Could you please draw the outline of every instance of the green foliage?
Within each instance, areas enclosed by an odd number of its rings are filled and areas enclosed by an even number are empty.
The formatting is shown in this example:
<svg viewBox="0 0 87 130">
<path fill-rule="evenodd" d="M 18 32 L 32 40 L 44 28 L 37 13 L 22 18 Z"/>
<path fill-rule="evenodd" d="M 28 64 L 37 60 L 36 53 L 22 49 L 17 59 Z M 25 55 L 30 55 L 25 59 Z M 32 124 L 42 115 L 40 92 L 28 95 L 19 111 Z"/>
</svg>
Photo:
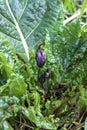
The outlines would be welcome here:
<svg viewBox="0 0 87 130">
<path fill-rule="evenodd" d="M 87 64 L 86 59 L 86 57 L 85 57 L 87 53 L 86 49 L 87 45 L 86 40 L 86 31 L 84 32 L 85 31 L 81 29 L 80 23 L 80 22 L 78 21 L 74 22 L 70 24 L 63 28 L 63 29 L 59 34 L 57 37 L 53 46 L 54 46 L 54 54 L 56 57 L 57 60 L 59 55 L 59 61 L 61 62 L 59 70 L 60 70 L 60 75 L 61 73 L 60 77 L 64 78 L 65 81 L 66 77 L 69 81 L 70 79 L 70 85 L 73 81 L 74 84 L 74 82 L 78 84 L 79 83 L 81 83 L 83 78 L 85 77 L 86 73 L 85 68 L 86 70 L 85 65 Z M 57 51 L 57 55 L 56 53 Z"/>
<path fill-rule="evenodd" d="M 43 115 L 37 115 L 37 114 L 34 108 L 32 107 L 31 106 L 28 110 L 24 109 L 23 108 L 23 112 L 24 116 L 34 123 L 35 123 L 38 128 L 42 128 L 50 130 L 50 129 L 55 130 L 56 130 L 56 126 L 52 123 L 50 119 L 47 117 L 44 118 Z"/>
<path fill-rule="evenodd" d="M 10 44 L 6 41 L 2 41 L 4 42 L 1 47 L 2 52 L 0 52 L 0 62 L 1 68 L 0 70 L 2 75 L 1 76 L 0 81 L 1 79 L 0 92 L 0 98 L 1 98 L 0 102 L 1 107 L 0 108 L 2 116 L 0 116 L 3 120 L 0 127 L 2 129 L 4 129 L 4 125 L 6 125 L 6 128 L 10 130 L 13 129 L 8 122 L 7 119 L 8 118 L 12 117 L 13 118 L 17 115 L 17 111 L 20 109 L 24 109 L 22 111 L 22 113 L 26 119 L 30 120 L 32 122 L 36 125 L 36 127 L 40 128 L 56 130 L 56 126 L 55 126 L 54 122 L 52 122 L 50 117 L 44 117 L 41 110 L 42 105 L 41 107 L 40 95 L 37 91 L 37 90 L 44 94 L 44 92 L 43 90 L 39 90 L 39 88 L 38 84 L 35 83 L 36 81 L 37 76 L 36 75 L 34 76 L 33 74 L 36 69 L 35 70 L 31 69 L 31 65 L 29 64 L 25 64 L 25 61 L 20 59 L 19 55 L 16 55 L 15 49 L 14 52 Z M 24 102 L 26 100 L 29 106 L 29 108 L 27 109 Z M 33 100 L 33 107 L 31 104 L 31 100 Z M 13 106 L 14 107 L 10 107 L 9 102 L 11 102 L 11 106 Z M 7 48 L 5 53 L 5 47 Z M 36 85 L 37 87 L 37 88 L 34 86 L 32 85 Z M 19 102 L 19 105 L 17 105 L 17 102 Z M 6 112 L 3 113 L 4 109 Z M 10 52 L 8 51 L 9 49 L 10 48 Z M 6 45 L 10 47 L 6 47 L 6 46 Z M 14 98 L 17 97 L 18 99 Z M 8 54 L 11 53 L 11 55 Z M 20 99 L 20 103 L 19 100 L 19 98 Z M 32 57 L 31 60 L 32 62 Z M 30 90 L 31 92 L 28 91 Z M 3 38 L 1 39 L 3 40 Z M 22 66 L 22 70 L 21 68 Z M 32 79 L 33 77 L 33 81 Z M 4 82 L 3 80 L 4 78 Z M 4 98 L 3 96 L 4 94 Z M 17 99 L 18 101 L 16 101 Z M 13 110 L 13 114 L 12 112 Z M 8 96 L 10 97 L 7 97 Z M 14 96 L 16 97 L 13 97 Z"/>
<path fill-rule="evenodd" d="M 23 56 L 23 54 L 24 50 L 22 45 L 21 47 L 21 43 L 23 43 L 25 49 L 26 48 L 27 48 L 25 44 L 26 40 L 28 45 L 34 46 L 40 43 L 40 42 L 44 37 L 46 33 L 46 29 L 51 30 L 54 28 L 58 20 L 60 21 L 61 20 L 60 15 L 62 11 L 62 2 L 61 4 L 60 0 L 56 0 L 52 1 L 48 0 L 41 0 L 43 1 L 37 0 L 38 1 L 34 0 L 33 1 L 29 0 L 22 1 L 18 0 L 15 1 L 15 0 L 10 1 L 6 0 L 7 1 L 1 0 L 0 1 L 0 21 L 0 33 L 4 36 L 12 43 L 14 48 L 16 48 L 16 51 L 21 52 Z M 13 17 L 12 16 L 9 9 L 7 5 L 7 2 L 9 2 L 9 4 L 12 14 L 13 12 Z M 16 24 L 18 25 L 15 25 L 15 21 L 16 19 Z M 13 19 L 14 16 L 15 20 Z M 21 31 L 18 31 L 19 30 Z"/>
<path fill-rule="evenodd" d="M 80 97 L 82 101 L 83 105 L 85 105 L 87 108 L 87 93 L 86 89 L 82 86 L 80 86 L 79 90 L 80 88 L 80 91 L 81 97 Z"/>
<path fill-rule="evenodd" d="M 75 5 L 74 0 L 64 0 L 64 8 L 67 9 L 72 13 L 76 11 L 76 9 Z"/>
<path fill-rule="evenodd" d="M 84 11 L 87 7 L 87 1 L 85 0 L 83 0 L 81 11 L 81 17 L 82 15 L 84 12 Z"/>
<path fill-rule="evenodd" d="M 0 129 L 2 130 L 27 129 L 41 130 L 42 129 L 47 130 L 68 129 L 72 127 L 74 129 L 80 129 L 80 123 L 84 121 L 84 116 L 83 112 L 87 107 L 87 78 L 86 80 L 87 74 L 87 26 L 81 27 L 80 20 L 75 20 L 67 25 L 63 27 L 62 14 L 63 6 L 61 0 L 44 0 L 40 1 L 30 0 L 10 0 L 9 3 L 12 12 L 20 29 L 23 34 L 23 39 L 27 41 L 27 45 L 29 45 L 30 57 L 30 61 L 28 62 L 25 55 L 23 47 L 21 44 L 22 40 L 19 33 L 17 28 L 7 6 L 6 1 L 0 0 L 0 62 Z M 43 44 L 43 50 L 46 56 L 46 60 L 45 64 L 42 68 L 38 68 L 35 57 L 37 49 L 40 44 Z M 45 84 L 48 89 L 49 90 L 45 90 L 38 79 L 41 75 L 45 73 L 47 69 L 51 70 L 52 74 L 49 79 L 45 74 Z M 74 2 L 69 0 L 67 4 L 65 0 L 65 8 L 69 8 L 71 12 L 75 11 Z M 36 49 L 34 47 L 37 45 Z"/>
<path fill-rule="evenodd" d="M 1 97 L 0 98 L 0 129 L 3 130 L 13 130 L 13 129 L 9 123 L 8 124 L 8 120 L 7 122 L 6 119 L 11 118 L 13 114 L 13 111 L 11 107 L 13 104 L 13 108 L 17 107 L 14 105 L 16 104 L 20 101 L 19 100 L 17 97 L 13 97 L 3 96 Z"/>
</svg>

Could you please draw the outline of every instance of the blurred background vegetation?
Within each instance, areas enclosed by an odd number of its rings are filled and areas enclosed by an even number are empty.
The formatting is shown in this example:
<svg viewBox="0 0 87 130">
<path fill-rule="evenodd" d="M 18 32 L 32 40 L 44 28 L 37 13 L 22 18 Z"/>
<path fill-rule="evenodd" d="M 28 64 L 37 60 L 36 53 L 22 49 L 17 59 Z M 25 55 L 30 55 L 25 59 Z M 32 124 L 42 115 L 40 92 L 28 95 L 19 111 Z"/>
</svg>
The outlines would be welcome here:
<svg viewBox="0 0 87 130">
<path fill-rule="evenodd" d="M 86 24 L 87 20 L 87 0 L 63 0 L 64 8 L 64 19 L 67 19 L 71 16 L 75 14 L 77 14 L 78 17 L 81 17 L 81 25 L 85 26 L 84 25 Z M 75 18 L 77 18 L 76 16 Z M 73 17 L 72 19 L 74 19 Z"/>
</svg>

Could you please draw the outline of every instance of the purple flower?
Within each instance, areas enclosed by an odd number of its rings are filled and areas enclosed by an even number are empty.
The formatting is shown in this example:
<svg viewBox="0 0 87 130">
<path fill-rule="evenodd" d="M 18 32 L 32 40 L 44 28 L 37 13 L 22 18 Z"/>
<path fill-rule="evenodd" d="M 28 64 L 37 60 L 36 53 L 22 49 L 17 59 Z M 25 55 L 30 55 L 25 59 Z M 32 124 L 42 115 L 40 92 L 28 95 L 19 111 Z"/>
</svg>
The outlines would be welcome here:
<svg viewBox="0 0 87 130">
<path fill-rule="evenodd" d="M 45 63 L 45 55 L 43 50 L 39 49 L 38 50 L 36 54 L 36 58 L 38 67 L 42 67 Z"/>
</svg>

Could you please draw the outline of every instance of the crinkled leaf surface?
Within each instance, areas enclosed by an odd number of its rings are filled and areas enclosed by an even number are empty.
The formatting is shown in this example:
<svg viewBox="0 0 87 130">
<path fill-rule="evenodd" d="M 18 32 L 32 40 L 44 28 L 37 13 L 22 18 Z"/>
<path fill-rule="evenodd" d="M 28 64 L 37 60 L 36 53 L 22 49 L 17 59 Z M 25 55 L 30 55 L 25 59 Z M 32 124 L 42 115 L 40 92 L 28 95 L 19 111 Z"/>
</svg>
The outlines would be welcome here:
<svg viewBox="0 0 87 130">
<path fill-rule="evenodd" d="M 61 0 L 10 0 L 8 1 L 10 6 L 10 7 L 13 14 L 16 19 L 16 21 L 18 24 L 22 33 L 28 44 L 32 44 L 34 45 L 40 42 L 44 37 L 46 32 L 45 31 L 46 29 L 51 30 L 53 29 L 56 24 L 59 19 L 60 21 L 60 15 L 62 11 L 62 5 L 60 1 Z M 14 23 L 14 21 L 9 11 L 8 7 L 6 3 L 6 0 L 0 0 L 0 33 L 1 33 L 15 46 L 17 50 L 22 50 L 23 52 L 23 49 L 21 45 L 21 41 L 20 36 Z"/>
<path fill-rule="evenodd" d="M 13 129 L 7 121 L 4 121 L 0 123 L 0 130 L 13 130 Z"/>
<path fill-rule="evenodd" d="M 4 96 L 6 93 L 10 95 L 10 96 L 14 96 L 12 95 L 19 97 L 23 96 L 26 92 L 27 91 L 26 88 L 27 85 L 26 84 L 24 81 L 24 80 L 23 76 L 16 73 L 15 75 L 14 71 L 16 70 L 13 71 L 13 69 L 18 69 L 16 68 L 14 68 L 14 60 L 13 60 L 15 57 L 15 53 L 13 53 L 11 49 L 9 52 L 9 46 L 7 51 L 5 44 L 6 45 L 7 42 L 3 42 L 3 44 L 1 44 L 0 51 L 3 51 L 1 52 L 0 53 L 0 94 L 1 96 L 3 92 Z M 12 53 L 11 54 L 11 55 L 8 54 Z M 8 47 L 8 44 L 7 45 Z M 17 71 L 18 73 L 18 70 Z"/>
<path fill-rule="evenodd" d="M 7 63 L 7 59 L 5 54 L 1 52 L 0 53 L 0 85 L 2 85 L 6 83 L 7 79 L 11 77 L 12 71 L 12 65 Z"/>
<path fill-rule="evenodd" d="M 22 111 L 24 116 L 34 123 L 35 123 L 37 127 L 42 128 L 49 130 L 56 130 L 56 127 L 53 122 L 48 119 L 50 118 L 44 117 L 42 116 L 44 115 L 38 115 L 40 116 L 37 115 L 35 109 L 34 111 L 34 107 L 30 107 L 29 109 L 23 108 L 22 107 L 23 111 Z"/>
<path fill-rule="evenodd" d="M 80 98 L 81 98 L 83 104 L 87 107 L 87 93 L 86 89 L 82 86 L 80 86 L 79 90 L 80 88 L 80 94 L 81 94 Z"/>
<path fill-rule="evenodd" d="M 11 111 L 12 111 L 10 106 L 14 104 L 16 104 L 20 101 L 19 100 L 18 98 L 13 96 L 13 97 L 4 96 L 0 96 L 0 130 L 13 130 L 13 129 L 10 124 L 6 121 L 6 119 L 11 117 L 12 115 Z"/>
<path fill-rule="evenodd" d="M 19 97 L 19 98 L 25 94 L 26 94 L 26 85 L 24 81 L 22 76 L 18 76 L 8 81 L 8 85 L 10 90 L 9 94 L 12 96 L 13 95 Z"/>
</svg>

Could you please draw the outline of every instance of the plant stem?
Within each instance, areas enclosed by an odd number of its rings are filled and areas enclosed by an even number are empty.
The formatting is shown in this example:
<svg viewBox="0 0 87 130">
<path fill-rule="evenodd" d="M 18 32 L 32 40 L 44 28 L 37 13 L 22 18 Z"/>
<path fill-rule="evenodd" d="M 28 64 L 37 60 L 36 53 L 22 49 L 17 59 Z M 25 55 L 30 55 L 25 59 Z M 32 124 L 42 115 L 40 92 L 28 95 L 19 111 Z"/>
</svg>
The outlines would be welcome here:
<svg viewBox="0 0 87 130">
<path fill-rule="evenodd" d="M 65 20 L 64 20 L 63 24 L 65 25 L 68 24 L 68 23 L 81 15 L 81 11 L 79 9 L 75 14 Z M 87 7 L 84 11 L 85 13 L 87 11 Z"/>
<path fill-rule="evenodd" d="M 63 24 L 65 25 L 76 18 L 80 16 L 80 10 L 78 11 L 73 15 L 65 20 L 64 20 Z"/>
</svg>

